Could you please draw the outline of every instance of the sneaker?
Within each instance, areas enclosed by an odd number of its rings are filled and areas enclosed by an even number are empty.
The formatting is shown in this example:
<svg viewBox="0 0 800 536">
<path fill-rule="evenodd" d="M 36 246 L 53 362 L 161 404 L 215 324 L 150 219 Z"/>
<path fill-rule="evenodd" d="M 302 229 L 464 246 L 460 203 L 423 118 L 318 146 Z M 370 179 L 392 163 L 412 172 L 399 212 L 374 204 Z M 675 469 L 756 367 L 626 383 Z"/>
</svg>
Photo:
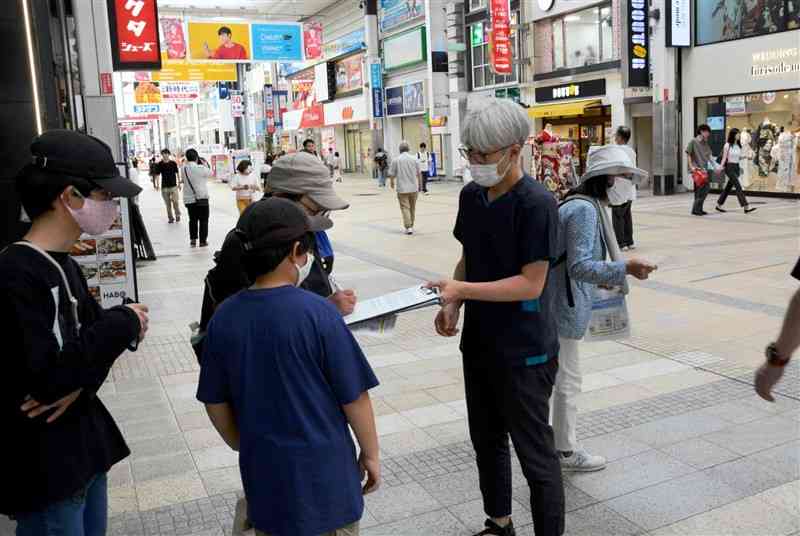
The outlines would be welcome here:
<svg viewBox="0 0 800 536">
<path fill-rule="evenodd" d="M 716 205 L 715 210 L 721 213 L 727 213 L 727 210 L 724 209 L 719 206 L 717 206 Z"/>
<path fill-rule="evenodd" d="M 405 234 L 408 235 L 413 235 L 414 233 L 413 228 L 408 228 L 405 230 Z"/>
<path fill-rule="evenodd" d="M 501 527 L 490 519 L 485 520 L 485 529 L 474 536 L 486 536 L 490 535 L 501 536 L 516 536 L 516 532 L 511 519 L 505 527 Z"/>
<path fill-rule="evenodd" d="M 568 457 L 561 453 L 559 453 L 562 471 L 587 472 L 592 472 L 601 470 L 606 467 L 606 459 L 600 456 L 590 455 L 585 450 L 581 449 L 575 451 Z"/>
<path fill-rule="evenodd" d="M 628 251 L 632 251 L 636 249 L 636 246 L 632 244 L 628 246 Z"/>
<path fill-rule="evenodd" d="M 169 224 L 175 223 L 175 220 L 173 219 L 169 219 L 168 221 L 168 225 Z"/>
<path fill-rule="evenodd" d="M 745 208 L 744 211 L 745 214 L 748 214 L 758 209 L 755 207 L 747 207 L 749 208 Z"/>
</svg>

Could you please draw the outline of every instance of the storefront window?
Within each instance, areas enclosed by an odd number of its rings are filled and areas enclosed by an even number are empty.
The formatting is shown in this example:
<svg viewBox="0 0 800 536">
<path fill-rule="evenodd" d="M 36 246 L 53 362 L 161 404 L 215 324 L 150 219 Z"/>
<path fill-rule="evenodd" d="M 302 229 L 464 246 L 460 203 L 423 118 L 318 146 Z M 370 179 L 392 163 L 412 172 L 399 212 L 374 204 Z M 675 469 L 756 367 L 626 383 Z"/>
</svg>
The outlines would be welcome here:
<svg viewBox="0 0 800 536">
<path fill-rule="evenodd" d="M 614 60 L 613 42 L 612 11 L 610 5 L 605 5 L 584 10 L 557 18 L 552 21 L 553 29 L 553 65 L 555 69 L 583 67 L 609 61 Z"/>
<path fill-rule="evenodd" d="M 469 3 L 469 7 L 470 11 L 473 11 L 485 8 L 486 6 L 486 0 L 470 0 Z"/>
<path fill-rule="evenodd" d="M 707 124 L 712 128 L 711 146 L 714 155 L 720 155 L 730 129 L 737 128 L 743 133 L 741 138 L 743 149 L 740 165 L 742 169 L 741 179 L 745 189 L 753 191 L 800 193 L 800 179 L 798 178 L 800 157 L 800 90 L 782 91 L 699 98 L 695 100 L 696 112 L 696 125 Z"/>
<path fill-rule="evenodd" d="M 696 42 L 700 45 L 739 39 L 800 28 L 800 2 L 796 0 L 696 0 Z"/>
<path fill-rule="evenodd" d="M 518 81 L 518 64 L 513 64 L 513 73 L 509 75 L 496 75 L 492 72 L 490 64 L 489 35 L 491 28 L 489 21 L 481 21 L 470 26 L 470 37 L 473 89 L 502 84 L 511 83 Z M 512 29 L 510 35 L 513 57 L 516 61 L 520 58 L 519 51 L 517 30 L 512 28 L 519 22 L 519 11 L 511 13 Z"/>
</svg>

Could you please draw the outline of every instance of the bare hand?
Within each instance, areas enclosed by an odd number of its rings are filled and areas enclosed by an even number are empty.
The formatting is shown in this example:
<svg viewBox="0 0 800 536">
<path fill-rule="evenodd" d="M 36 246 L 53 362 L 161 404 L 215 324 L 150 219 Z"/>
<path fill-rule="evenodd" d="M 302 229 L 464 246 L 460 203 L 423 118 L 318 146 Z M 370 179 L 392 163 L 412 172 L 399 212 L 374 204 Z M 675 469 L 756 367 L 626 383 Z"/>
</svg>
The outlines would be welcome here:
<svg viewBox="0 0 800 536">
<path fill-rule="evenodd" d="M 653 264 L 641 259 L 634 258 L 627 261 L 626 268 L 627 273 L 640 280 L 644 280 L 648 279 L 650 273 L 657 270 L 657 265 Z"/>
<path fill-rule="evenodd" d="M 355 307 L 357 300 L 356 293 L 352 290 L 343 290 L 335 293 L 329 298 L 331 301 L 337 308 L 344 317 L 352 313 Z"/>
<path fill-rule="evenodd" d="M 362 452 L 358 460 L 360 471 L 361 481 L 363 482 L 366 477 L 366 482 L 363 487 L 362 491 L 364 495 L 374 492 L 380 487 L 381 481 L 381 471 L 379 459 L 367 457 Z"/>
<path fill-rule="evenodd" d="M 78 389 L 50 405 L 44 405 L 28 396 L 26 397 L 25 402 L 20 409 L 27 414 L 28 418 L 34 418 L 52 409 L 56 408 L 56 410 L 46 421 L 48 424 L 53 422 L 61 416 L 68 408 L 71 404 L 75 402 L 82 392 L 82 389 Z"/>
<path fill-rule="evenodd" d="M 430 282 L 425 285 L 425 288 L 434 289 L 438 289 L 439 296 L 442 305 L 455 304 L 459 304 L 463 299 L 462 292 L 463 286 L 463 282 L 450 279 L 452 280 L 443 280 L 436 282 Z"/>
<path fill-rule="evenodd" d="M 458 334 L 459 331 L 457 327 L 460 314 L 460 308 L 455 304 L 450 304 L 441 308 L 435 319 L 435 328 L 437 333 L 441 336 L 448 337 L 452 337 Z"/>
<path fill-rule="evenodd" d="M 755 389 L 758 395 L 763 399 L 770 402 L 775 402 L 774 398 L 771 393 L 772 389 L 776 385 L 783 375 L 784 371 L 784 367 L 773 366 L 768 363 L 764 363 L 757 371 L 755 377 Z"/>
<path fill-rule="evenodd" d="M 141 342 L 144 339 L 149 326 L 149 318 L 148 313 L 149 309 L 146 305 L 134 303 L 135 304 L 127 304 L 126 306 L 135 312 L 139 320 L 140 326 L 140 331 L 138 340 Z"/>
</svg>

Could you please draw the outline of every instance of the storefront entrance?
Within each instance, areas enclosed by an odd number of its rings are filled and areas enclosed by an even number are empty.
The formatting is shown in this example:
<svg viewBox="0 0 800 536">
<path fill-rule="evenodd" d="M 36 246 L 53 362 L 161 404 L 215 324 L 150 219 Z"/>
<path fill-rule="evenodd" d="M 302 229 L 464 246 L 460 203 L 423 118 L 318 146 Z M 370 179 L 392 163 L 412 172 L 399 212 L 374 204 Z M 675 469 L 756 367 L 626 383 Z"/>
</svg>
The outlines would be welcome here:
<svg viewBox="0 0 800 536">
<path fill-rule="evenodd" d="M 552 124 L 552 132 L 563 141 L 569 141 L 575 144 L 579 158 L 579 174 L 583 174 L 585 170 L 586 158 L 590 147 L 594 145 L 604 145 L 613 141 L 611 117 L 611 106 L 598 106 L 585 108 L 583 114 L 570 117 L 548 117 L 543 119 L 544 124 Z"/>
<path fill-rule="evenodd" d="M 345 140 L 345 156 L 344 161 L 345 167 L 345 171 L 351 173 L 370 173 L 369 163 L 371 142 L 371 133 L 367 123 L 356 123 L 346 125 Z"/>
</svg>

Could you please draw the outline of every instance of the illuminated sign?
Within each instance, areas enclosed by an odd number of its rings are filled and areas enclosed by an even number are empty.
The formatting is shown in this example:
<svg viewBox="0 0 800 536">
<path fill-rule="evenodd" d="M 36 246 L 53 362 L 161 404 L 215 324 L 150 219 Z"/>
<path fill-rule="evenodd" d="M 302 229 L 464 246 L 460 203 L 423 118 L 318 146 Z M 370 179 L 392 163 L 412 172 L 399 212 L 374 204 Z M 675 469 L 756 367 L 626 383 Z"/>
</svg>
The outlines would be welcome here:
<svg viewBox="0 0 800 536">
<path fill-rule="evenodd" d="M 627 60 L 627 87 L 650 87 L 649 47 L 649 31 L 647 7 L 647 0 L 628 0 L 627 33 L 628 37 Z"/>
<path fill-rule="evenodd" d="M 110 34 L 113 66 L 115 71 L 144 70 L 157 70 L 161 68 L 161 57 L 159 35 L 159 27 L 156 0 L 108 0 L 107 4 L 110 27 Z"/>
<path fill-rule="evenodd" d="M 606 83 L 605 79 L 595 79 L 593 80 L 558 86 L 539 87 L 535 88 L 535 98 L 537 103 L 550 102 L 571 99 L 603 96 L 606 92 Z"/>
</svg>

